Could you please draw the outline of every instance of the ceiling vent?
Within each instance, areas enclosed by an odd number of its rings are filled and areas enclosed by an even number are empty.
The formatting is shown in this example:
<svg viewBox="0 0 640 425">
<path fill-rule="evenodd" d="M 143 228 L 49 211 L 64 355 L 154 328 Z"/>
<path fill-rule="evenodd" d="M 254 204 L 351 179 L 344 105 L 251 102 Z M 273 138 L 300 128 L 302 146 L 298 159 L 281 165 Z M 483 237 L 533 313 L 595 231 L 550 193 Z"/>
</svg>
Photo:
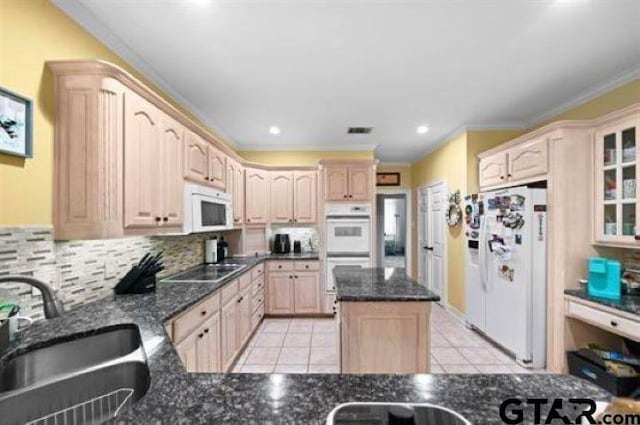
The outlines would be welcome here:
<svg viewBox="0 0 640 425">
<path fill-rule="evenodd" d="M 370 134 L 373 129 L 373 127 L 349 127 L 347 133 L 350 134 Z"/>
</svg>

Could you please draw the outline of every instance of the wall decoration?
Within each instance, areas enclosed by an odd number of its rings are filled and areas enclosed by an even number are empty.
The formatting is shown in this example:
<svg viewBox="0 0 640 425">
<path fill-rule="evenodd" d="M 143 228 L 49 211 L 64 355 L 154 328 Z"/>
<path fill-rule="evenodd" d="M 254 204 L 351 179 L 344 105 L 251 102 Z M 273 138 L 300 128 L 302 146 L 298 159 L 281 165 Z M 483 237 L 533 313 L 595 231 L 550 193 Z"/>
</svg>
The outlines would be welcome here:
<svg viewBox="0 0 640 425">
<path fill-rule="evenodd" d="M 401 182 L 400 173 L 398 172 L 377 172 L 376 175 L 376 186 L 400 186 Z"/>
<path fill-rule="evenodd" d="M 32 122 L 33 118 L 32 101 L 15 93 L 0 87 L 0 153 L 28 158 L 32 158 Z"/>
<path fill-rule="evenodd" d="M 453 227 L 457 226 L 461 223 L 462 219 L 462 211 L 459 205 L 461 198 L 460 192 L 459 190 L 449 195 L 449 206 L 446 211 L 446 220 L 449 227 Z"/>
</svg>

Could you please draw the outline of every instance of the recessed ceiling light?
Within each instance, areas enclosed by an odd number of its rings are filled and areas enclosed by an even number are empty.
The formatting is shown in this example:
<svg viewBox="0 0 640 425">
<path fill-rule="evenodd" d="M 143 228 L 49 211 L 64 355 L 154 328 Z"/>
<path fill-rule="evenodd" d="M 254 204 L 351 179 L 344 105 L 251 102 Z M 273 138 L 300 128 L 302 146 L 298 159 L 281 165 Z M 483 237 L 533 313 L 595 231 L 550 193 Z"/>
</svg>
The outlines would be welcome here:
<svg viewBox="0 0 640 425">
<path fill-rule="evenodd" d="M 425 134 L 427 133 L 429 129 L 428 126 L 424 125 L 421 125 L 417 127 L 416 132 L 419 134 Z"/>
<path fill-rule="evenodd" d="M 271 126 L 269 129 L 269 133 L 273 135 L 277 135 L 281 133 L 281 129 L 279 127 L 275 126 Z"/>
</svg>

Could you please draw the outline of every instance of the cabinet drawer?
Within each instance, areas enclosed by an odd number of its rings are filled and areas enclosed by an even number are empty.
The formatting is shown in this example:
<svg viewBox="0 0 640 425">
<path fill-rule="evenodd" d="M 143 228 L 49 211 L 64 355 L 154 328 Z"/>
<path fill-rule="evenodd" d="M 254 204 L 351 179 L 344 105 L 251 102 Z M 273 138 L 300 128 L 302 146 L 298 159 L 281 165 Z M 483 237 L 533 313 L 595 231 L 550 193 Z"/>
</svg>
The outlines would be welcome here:
<svg viewBox="0 0 640 425">
<path fill-rule="evenodd" d="M 258 293 L 259 292 L 264 292 L 264 277 L 253 282 L 252 294 L 254 295 Z"/>
<path fill-rule="evenodd" d="M 230 283 L 221 290 L 221 303 L 222 305 L 226 305 L 228 301 L 232 299 L 238 292 L 239 286 L 239 282 L 238 280 L 234 280 L 234 281 Z"/>
<path fill-rule="evenodd" d="M 264 263 L 263 263 L 254 267 L 251 271 L 251 279 L 254 280 L 255 280 L 264 275 Z"/>
<path fill-rule="evenodd" d="M 260 307 L 253 312 L 252 319 L 252 328 L 255 328 L 262 318 L 263 318 L 264 314 L 264 305 L 261 305 Z"/>
<path fill-rule="evenodd" d="M 250 286 L 252 281 L 250 273 L 246 273 L 242 275 L 241 275 L 239 279 L 239 291 L 242 291 Z"/>
<path fill-rule="evenodd" d="M 295 260 L 294 265 L 295 270 L 300 271 L 319 271 L 320 269 L 319 261 L 296 261 Z"/>
<path fill-rule="evenodd" d="M 566 308 L 567 315 L 601 328 L 616 334 L 627 337 L 636 341 L 640 341 L 640 321 L 636 321 L 604 311 L 573 301 L 568 301 Z"/>
<path fill-rule="evenodd" d="M 251 299 L 252 299 L 252 311 L 256 311 L 260 306 L 264 306 L 264 294 L 265 293 L 261 292 L 253 295 Z"/>
<path fill-rule="evenodd" d="M 289 271 L 293 270 L 294 264 L 293 266 L 294 261 L 270 261 L 268 264 L 268 270 L 271 271 Z"/>
<path fill-rule="evenodd" d="M 173 341 L 176 343 L 180 341 L 190 334 L 195 329 L 205 321 L 209 317 L 219 310 L 220 306 L 220 293 L 216 291 L 216 293 L 196 305 L 179 317 L 173 320 L 172 327 Z"/>
</svg>

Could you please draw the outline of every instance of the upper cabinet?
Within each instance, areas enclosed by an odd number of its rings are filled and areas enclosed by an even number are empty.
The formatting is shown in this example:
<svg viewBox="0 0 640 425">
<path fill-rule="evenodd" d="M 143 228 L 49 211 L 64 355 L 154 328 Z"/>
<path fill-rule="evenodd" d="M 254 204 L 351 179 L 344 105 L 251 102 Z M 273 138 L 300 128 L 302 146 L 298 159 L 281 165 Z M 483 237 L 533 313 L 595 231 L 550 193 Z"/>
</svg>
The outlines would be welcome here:
<svg viewBox="0 0 640 425">
<path fill-rule="evenodd" d="M 241 225 L 244 221 L 244 205 L 245 201 L 244 196 L 244 167 L 238 162 L 228 158 L 227 163 L 226 191 L 232 195 L 233 209 L 233 220 L 234 226 Z"/>
<path fill-rule="evenodd" d="M 183 158 L 184 150 L 183 146 L 185 129 L 177 121 L 168 116 L 163 114 L 160 119 L 160 140 L 161 148 L 160 152 L 161 160 L 160 172 L 159 174 L 161 207 L 159 211 L 161 214 L 164 226 L 171 227 L 180 227 L 183 223 L 183 171 L 184 163 Z"/>
<path fill-rule="evenodd" d="M 373 168 L 369 165 L 343 164 L 326 164 L 324 172 L 325 196 L 325 200 L 330 201 L 371 201 L 373 197 Z"/>
<path fill-rule="evenodd" d="M 595 129 L 594 135 L 595 149 L 595 185 L 595 241 L 599 243 L 627 245 L 640 245 L 640 238 L 638 229 L 640 213 L 639 207 L 638 168 L 639 161 L 637 144 L 640 139 L 640 113 L 636 112 L 605 124 Z"/>
<path fill-rule="evenodd" d="M 224 154 L 209 143 L 193 132 L 188 131 L 186 136 L 185 151 L 186 166 L 185 167 L 185 178 L 200 184 L 207 185 L 222 189 L 225 189 L 226 181 L 226 158 Z"/>
<path fill-rule="evenodd" d="M 545 179 L 548 171 L 548 144 L 547 137 L 538 137 L 514 144 L 510 147 L 481 157 L 479 163 L 479 184 L 481 188 L 495 188 L 503 186 L 512 186 Z"/>
<path fill-rule="evenodd" d="M 315 223 L 317 219 L 317 171 L 271 171 L 271 223 L 295 223 L 302 224 Z"/>
<path fill-rule="evenodd" d="M 265 225 L 268 221 L 269 215 L 270 185 L 270 179 L 269 172 L 261 169 L 246 167 L 245 170 L 245 223 L 252 225 Z"/>
<path fill-rule="evenodd" d="M 294 211 L 294 222 L 300 224 L 317 223 L 317 171 L 297 171 L 293 173 L 294 183 L 293 199 Z"/>
</svg>

